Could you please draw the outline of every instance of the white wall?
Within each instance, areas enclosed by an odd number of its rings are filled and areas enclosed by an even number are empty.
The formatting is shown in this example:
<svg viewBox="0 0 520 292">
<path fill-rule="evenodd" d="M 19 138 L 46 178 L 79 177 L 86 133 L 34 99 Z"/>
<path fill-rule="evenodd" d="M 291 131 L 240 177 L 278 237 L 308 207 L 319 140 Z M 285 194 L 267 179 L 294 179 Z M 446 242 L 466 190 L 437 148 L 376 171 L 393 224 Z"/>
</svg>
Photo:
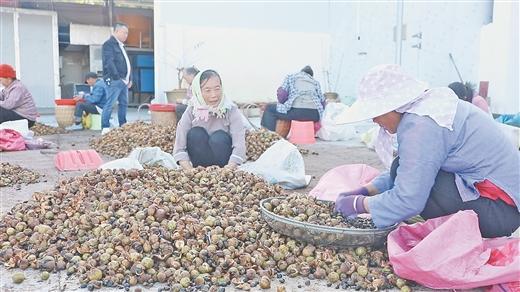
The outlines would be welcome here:
<svg viewBox="0 0 520 292">
<path fill-rule="evenodd" d="M 57 12 L 47 11 L 4 8 L 0 6 L 0 15 L 2 19 L 1 52 L 1 61 L 8 63 L 16 69 L 18 78 L 25 84 L 33 96 L 37 107 L 42 108 L 49 108 L 54 107 L 54 99 L 60 97 L 59 79 L 58 48 L 57 21 Z M 4 21 L 12 21 L 12 26 L 6 23 L 6 27 L 4 29 Z"/>
<path fill-rule="evenodd" d="M 258 101 L 274 101 L 276 89 L 281 83 L 286 74 L 295 72 L 309 63 L 316 71 L 315 77 L 323 84 L 323 76 L 322 72 L 324 57 L 328 55 L 327 51 L 329 46 L 328 35 L 316 33 L 304 33 L 253 29 L 200 27 L 173 25 L 165 25 L 156 30 L 156 41 L 155 58 L 156 82 L 156 92 L 162 92 L 171 90 L 177 87 L 177 67 L 189 66 L 194 64 L 201 69 L 214 68 L 222 77 L 225 89 L 226 95 L 237 102 Z"/>
<path fill-rule="evenodd" d="M 313 67 L 316 77 L 325 88 L 323 73 L 329 50 L 329 38 L 326 17 L 327 7 L 321 4 L 291 3 L 175 3 L 163 1 L 154 1 L 154 12 L 156 96 L 177 87 L 176 68 L 181 62 L 183 66 L 195 65 L 200 68 L 213 68 L 221 74 L 227 95 L 237 102 L 252 101 L 275 101 L 275 91 L 287 74 L 296 72 L 306 65 Z M 194 54 L 193 45 L 203 43 Z"/>
<path fill-rule="evenodd" d="M 112 31 L 111 27 L 107 26 L 99 26 L 89 25 L 75 24 L 71 23 L 69 27 L 70 33 L 70 45 L 102 45 L 111 35 Z"/>
<path fill-rule="evenodd" d="M 364 73 L 373 66 L 383 63 L 394 63 L 395 44 L 393 40 L 393 27 L 395 23 L 395 3 L 389 1 L 374 3 L 333 3 L 330 15 L 330 29 L 332 40 L 330 62 L 330 70 L 332 74 L 332 90 L 337 92 L 342 96 L 357 96 L 357 86 Z"/>
<path fill-rule="evenodd" d="M 481 65 L 479 73 L 480 80 L 484 80 L 489 81 L 489 87 L 488 96 L 490 96 L 490 104 L 492 112 L 504 114 L 514 114 L 520 112 L 519 67 L 519 37 L 520 33 L 519 28 L 519 2 L 495 2 L 493 12 L 493 23 L 483 27 L 481 34 L 480 53 L 480 61 Z"/>
<path fill-rule="evenodd" d="M 328 2 L 314 3 L 295 1 L 290 3 L 286 2 L 263 2 L 243 1 L 228 2 L 217 0 L 200 2 L 176 1 L 166 1 L 154 1 L 154 19 L 156 25 L 169 24 L 177 24 L 208 27 L 236 27 L 252 29 L 278 30 L 304 32 L 327 32 L 329 28 L 328 11 L 333 8 Z"/>
<path fill-rule="evenodd" d="M 14 44 L 14 24 L 13 20 L 14 14 L 12 13 L 4 12 L 0 11 L 0 34 L 1 38 L 0 51 L 0 59 L 2 63 L 6 63 L 11 65 L 15 65 L 16 61 L 14 51 L 15 51 Z"/>
<path fill-rule="evenodd" d="M 370 67 L 382 63 L 395 63 L 394 27 L 396 23 L 397 1 L 366 2 L 264 3 L 175 3 L 163 1 L 155 1 L 155 31 L 161 26 L 176 24 L 195 26 L 263 30 L 282 32 L 291 32 L 328 34 L 330 38 L 329 58 L 325 57 L 322 68 L 315 68 L 315 72 L 326 70 L 331 72 L 331 87 L 342 96 L 355 96 L 359 80 Z M 464 80 L 479 84 L 479 60 L 480 30 L 482 26 L 489 22 L 493 8 L 493 1 L 419 1 L 404 1 L 403 22 L 406 26 L 405 39 L 402 44 L 402 65 L 408 71 L 434 86 L 444 86 L 459 79 L 448 54 L 452 53 Z M 284 63 L 292 58 L 291 54 L 280 53 L 271 60 L 269 64 Z M 410 36 L 422 31 L 421 50 L 412 48 L 419 40 Z M 286 73 L 273 70 L 266 75 L 282 75 Z M 156 54 L 162 49 L 156 42 Z M 156 76 L 161 76 L 162 72 L 156 71 Z M 243 68 L 250 66 L 244 62 Z"/>
<path fill-rule="evenodd" d="M 405 3 L 404 12 L 404 21 L 408 28 L 407 40 L 403 42 L 403 66 L 420 78 L 429 82 L 433 86 L 446 86 L 452 82 L 459 81 L 458 75 L 448 56 L 451 52 L 464 81 L 468 81 L 478 85 L 478 80 L 480 31 L 481 27 L 490 21 L 492 5 L 492 1 L 456 2 L 436 2 L 414 1 Z M 410 37 L 417 33 L 422 33 L 422 39 Z M 421 43 L 422 49 L 411 48 L 416 43 Z"/>
<path fill-rule="evenodd" d="M 448 56 L 451 51 L 464 80 L 478 84 L 479 50 L 479 36 L 481 27 L 491 19 L 492 1 L 449 1 L 422 1 L 405 1 L 403 9 L 403 24 L 406 28 L 403 33 L 402 52 L 402 65 L 407 71 L 434 86 L 446 86 L 450 83 L 458 80 L 458 76 Z M 371 3 L 334 3 L 331 16 L 331 32 L 333 36 L 331 53 L 336 65 L 343 54 L 342 66 L 334 68 L 335 75 L 340 72 L 340 80 L 337 88 L 341 95 L 355 95 L 358 81 L 370 67 L 382 63 L 394 63 L 395 57 L 394 26 L 396 25 L 397 5 L 394 1 Z M 422 39 L 415 38 L 411 35 L 422 32 Z M 420 42 L 422 49 L 411 48 Z"/>
</svg>

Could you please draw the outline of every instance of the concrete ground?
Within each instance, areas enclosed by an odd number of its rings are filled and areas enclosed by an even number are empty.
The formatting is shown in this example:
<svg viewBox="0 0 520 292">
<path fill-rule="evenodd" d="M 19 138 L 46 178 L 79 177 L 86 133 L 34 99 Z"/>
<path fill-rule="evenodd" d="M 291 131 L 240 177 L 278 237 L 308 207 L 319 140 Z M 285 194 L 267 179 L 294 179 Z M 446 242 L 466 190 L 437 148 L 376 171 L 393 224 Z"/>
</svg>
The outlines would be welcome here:
<svg viewBox="0 0 520 292">
<path fill-rule="evenodd" d="M 81 175 L 85 171 L 67 172 L 59 172 L 54 166 L 54 154 L 45 154 L 38 150 L 16 152 L 0 153 L 0 161 L 16 164 L 39 172 L 44 175 L 43 181 L 35 184 L 23 186 L 18 190 L 13 187 L 0 188 L 0 214 L 5 214 L 16 204 L 30 199 L 34 192 L 51 189 L 56 182 L 65 177 Z M 382 166 L 374 152 L 362 146 L 359 140 L 355 139 L 347 142 L 327 142 L 321 141 L 301 148 L 308 149 L 310 153 L 304 156 L 307 174 L 313 175 L 310 185 L 306 188 L 298 191 L 307 193 L 318 181 L 321 176 L 328 170 L 338 165 L 357 163 L 364 163 L 382 170 Z M 0 291 L 71 291 L 79 289 L 78 279 L 68 276 L 64 272 L 52 274 L 48 281 L 40 282 L 39 271 L 31 270 L 25 270 L 26 280 L 21 284 L 13 284 L 10 277 L 17 270 L 6 270 L 4 266 L 0 266 Z M 67 134 L 47 136 L 42 137 L 59 145 L 60 150 L 81 149 L 88 149 L 88 142 L 92 137 L 100 135 L 99 131 L 80 131 Z M 311 286 L 305 286 L 305 278 L 287 278 L 285 284 L 280 284 L 278 280 L 273 279 L 271 291 L 276 291 L 277 286 L 284 286 L 289 291 L 335 291 L 334 287 L 327 287 L 325 281 L 311 281 Z M 40 121 L 53 126 L 53 117 L 44 116 Z M 140 287 L 147 291 L 155 291 L 164 286 L 157 284 L 150 288 Z M 129 113 L 130 121 L 136 120 L 136 112 Z M 105 162 L 110 161 L 109 157 L 103 156 Z M 110 291 L 114 290 L 105 288 L 101 291 Z M 226 291 L 233 291 L 233 288 L 227 288 Z M 418 290 L 426 291 L 422 287 Z"/>
</svg>

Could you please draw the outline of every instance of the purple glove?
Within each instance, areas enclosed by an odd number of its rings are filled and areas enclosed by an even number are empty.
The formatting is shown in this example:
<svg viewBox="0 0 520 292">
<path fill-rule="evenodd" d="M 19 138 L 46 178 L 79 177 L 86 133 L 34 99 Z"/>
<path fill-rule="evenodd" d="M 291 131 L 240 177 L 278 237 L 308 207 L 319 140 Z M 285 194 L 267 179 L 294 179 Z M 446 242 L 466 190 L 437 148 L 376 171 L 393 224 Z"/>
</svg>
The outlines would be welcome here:
<svg viewBox="0 0 520 292">
<path fill-rule="evenodd" d="M 347 217 L 363 213 L 368 213 L 364 206 L 364 201 L 366 197 L 362 195 L 351 195 L 349 196 L 339 196 L 336 201 L 335 210 L 340 213 L 345 217 Z"/>
<path fill-rule="evenodd" d="M 277 96 L 278 102 L 282 104 L 286 102 L 288 99 L 288 93 L 284 88 L 280 87 L 279 87 L 277 91 Z"/>
<path fill-rule="evenodd" d="M 338 198 L 342 196 L 346 196 L 359 195 L 368 196 L 369 193 L 367 188 L 366 187 L 362 187 L 351 191 L 345 192 L 340 193 L 338 197 Z"/>
</svg>

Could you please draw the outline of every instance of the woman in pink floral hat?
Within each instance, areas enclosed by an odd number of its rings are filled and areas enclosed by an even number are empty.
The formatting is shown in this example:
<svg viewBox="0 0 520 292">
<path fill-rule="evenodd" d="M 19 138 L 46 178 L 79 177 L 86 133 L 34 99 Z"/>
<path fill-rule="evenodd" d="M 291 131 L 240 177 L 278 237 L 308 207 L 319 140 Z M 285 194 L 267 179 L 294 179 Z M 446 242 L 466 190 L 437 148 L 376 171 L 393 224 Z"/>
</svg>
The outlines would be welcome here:
<svg viewBox="0 0 520 292">
<path fill-rule="evenodd" d="M 342 124 L 371 119 L 381 127 L 375 146 L 377 153 L 385 164 L 391 165 L 390 170 L 375 178 L 372 182 L 357 190 L 347 190 L 339 195 L 336 201 L 336 210 L 348 217 L 362 213 L 370 213 L 377 227 L 389 226 L 419 214 L 426 219 L 452 214 L 460 210 L 473 210 L 478 215 L 481 234 L 489 238 L 509 235 L 520 226 L 520 154 L 494 122 L 482 111 L 469 103 L 460 100 L 449 87 L 432 88 L 407 74 L 398 65 L 380 65 L 370 70 L 360 81 L 358 100 L 337 118 L 337 123 Z M 398 139 L 398 157 L 392 158 L 392 134 Z"/>
</svg>

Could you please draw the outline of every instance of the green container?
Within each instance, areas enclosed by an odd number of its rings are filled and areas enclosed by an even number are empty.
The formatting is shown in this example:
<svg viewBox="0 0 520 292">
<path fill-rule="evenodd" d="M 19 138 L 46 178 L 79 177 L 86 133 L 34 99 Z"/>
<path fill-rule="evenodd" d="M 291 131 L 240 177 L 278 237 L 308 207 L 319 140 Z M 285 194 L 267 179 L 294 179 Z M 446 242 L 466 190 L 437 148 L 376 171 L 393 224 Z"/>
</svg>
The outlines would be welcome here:
<svg viewBox="0 0 520 292">
<path fill-rule="evenodd" d="M 101 115 L 97 114 L 91 114 L 91 125 L 90 129 L 93 130 L 101 130 Z"/>
</svg>

